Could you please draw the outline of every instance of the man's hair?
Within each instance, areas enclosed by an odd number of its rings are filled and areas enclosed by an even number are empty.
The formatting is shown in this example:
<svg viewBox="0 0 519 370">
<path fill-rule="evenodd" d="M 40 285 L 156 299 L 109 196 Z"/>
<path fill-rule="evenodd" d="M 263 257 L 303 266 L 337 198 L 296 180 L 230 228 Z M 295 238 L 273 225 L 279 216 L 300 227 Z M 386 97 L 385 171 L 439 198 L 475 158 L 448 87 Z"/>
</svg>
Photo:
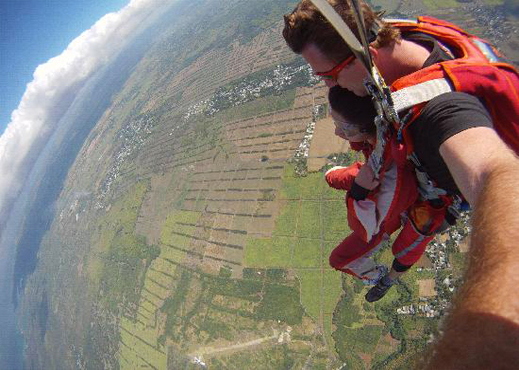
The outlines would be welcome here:
<svg viewBox="0 0 519 370">
<path fill-rule="evenodd" d="M 290 14 L 286 14 L 284 17 L 285 24 L 283 32 L 283 36 L 289 47 L 297 54 L 301 54 L 306 46 L 313 44 L 322 52 L 334 61 L 338 63 L 342 61 L 352 54 L 349 48 L 342 38 L 328 21 L 314 5 L 308 0 L 302 0 Z M 366 3 L 362 2 L 361 3 L 366 30 L 374 29 L 375 22 L 380 28 L 378 31 L 376 40 L 371 45 L 376 48 L 383 47 L 400 40 L 400 31 L 396 28 L 381 20 L 383 12 L 374 12 Z M 358 30 L 353 13 L 349 6 L 347 0 L 327 0 L 330 4 L 348 25 L 360 41 Z"/>
<path fill-rule="evenodd" d="M 374 120 L 377 114 L 374 106 L 371 97 L 367 96 L 363 97 L 359 97 L 352 92 L 337 85 L 329 89 L 328 99 L 331 109 L 338 113 L 348 122 L 358 127 L 363 132 L 374 134 L 376 131 Z"/>
</svg>

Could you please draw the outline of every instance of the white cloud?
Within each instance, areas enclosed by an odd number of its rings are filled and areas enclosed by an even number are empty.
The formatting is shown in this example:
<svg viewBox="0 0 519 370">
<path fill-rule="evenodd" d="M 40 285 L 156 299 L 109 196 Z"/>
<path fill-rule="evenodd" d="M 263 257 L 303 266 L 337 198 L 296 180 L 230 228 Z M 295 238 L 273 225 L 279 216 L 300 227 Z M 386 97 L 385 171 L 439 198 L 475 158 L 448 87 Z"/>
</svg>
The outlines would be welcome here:
<svg viewBox="0 0 519 370">
<path fill-rule="evenodd" d="M 132 0 L 129 4 L 118 12 L 105 15 L 88 30 L 71 42 L 62 54 L 37 67 L 34 73 L 34 80 L 28 84 L 18 108 L 12 113 L 11 120 L 0 140 L 0 225 L 4 224 L 10 206 L 20 191 L 39 153 L 56 127 L 59 120 L 72 101 L 71 97 L 93 73 L 110 61 L 121 51 L 125 44 L 141 27 L 164 9 L 166 0 Z"/>
</svg>

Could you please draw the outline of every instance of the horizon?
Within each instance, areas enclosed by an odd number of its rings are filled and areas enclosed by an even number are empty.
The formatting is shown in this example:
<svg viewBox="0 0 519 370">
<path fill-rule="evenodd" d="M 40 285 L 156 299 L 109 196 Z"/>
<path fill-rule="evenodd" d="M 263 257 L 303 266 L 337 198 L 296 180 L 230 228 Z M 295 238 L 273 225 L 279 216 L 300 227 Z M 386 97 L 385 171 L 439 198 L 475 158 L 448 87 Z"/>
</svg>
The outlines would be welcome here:
<svg viewBox="0 0 519 370">
<path fill-rule="evenodd" d="M 33 79 L 33 75 L 39 65 L 62 53 L 72 41 L 106 14 L 118 11 L 130 2 L 127 0 L 89 1 L 58 0 L 49 2 L 43 2 L 36 0 L 2 1 L 0 8 L 0 68 L 3 72 L 0 77 L 0 134 L 4 133 L 7 126 L 11 121 L 11 115 L 17 108 L 28 85 Z"/>
</svg>

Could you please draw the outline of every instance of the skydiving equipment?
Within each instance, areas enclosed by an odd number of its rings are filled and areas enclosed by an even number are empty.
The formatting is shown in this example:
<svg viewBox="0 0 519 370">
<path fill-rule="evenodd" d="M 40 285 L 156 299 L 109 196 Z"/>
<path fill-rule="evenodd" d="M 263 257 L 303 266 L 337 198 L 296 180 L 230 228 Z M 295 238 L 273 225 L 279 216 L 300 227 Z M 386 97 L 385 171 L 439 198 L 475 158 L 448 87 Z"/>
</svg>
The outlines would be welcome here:
<svg viewBox="0 0 519 370">
<path fill-rule="evenodd" d="M 343 20 L 325 0 L 311 0 L 330 22 L 364 66 L 368 72 L 368 78 L 364 83 L 373 100 L 378 115 L 375 120 L 377 131 L 377 140 L 376 145 L 368 160 L 376 178 L 380 177 L 385 157 L 395 154 L 387 151 L 393 151 L 394 145 L 387 147 L 387 143 L 394 140 L 393 131 L 396 131 L 396 140 L 403 146 L 397 151 L 400 157 L 410 159 L 414 150 L 410 131 L 405 129 L 416 120 L 425 104 L 436 96 L 453 91 L 465 92 L 479 98 L 491 115 L 495 130 L 503 140 L 519 155 L 519 74 L 515 68 L 509 64 L 501 62 L 499 54 L 488 42 L 469 33 L 450 23 L 430 17 L 419 17 L 417 21 L 397 20 L 388 22 L 400 29 L 401 33 L 414 32 L 428 34 L 438 41 L 443 49 L 447 49 L 456 59 L 440 62 L 401 78 L 394 82 L 389 90 L 371 61 L 361 9 L 357 0 L 351 0 L 351 5 L 362 42 L 361 44 Z M 447 200 L 452 204 L 454 200 L 450 194 L 441 194 L 442 190 L 437 188 L 424 170 L 425 177 L 418 172 L 420 191 L 425 199 L 435 198 Z M 403 118 L 399 118 L 398 113 L 402 114 Z"/>
<path fill-rule="evenodd" d="M 391 87 L 396 111 L 404 113 L 409 119 L 394 127 L 397 132 L 396 139 L 402 144 L 408 159 L 414 163 L 421 197 L 432 202 L 449 202 L 446 222 L 452 225 L 466 207 L 467 203 L 457 195 L 448 194 L 442 189 L 438 188 L 429 176 L 414 153 L 413 141 L 408 127 L 419 117 L 422 110 L 429 101 L 439 95 L 455 91 L 467 93 L 477 97 L 483 104 L 491 116 L 494 128 L 504 142 L 519 156 L 519 72 L 511 65 L 500 61 L 500 57 L 490 44 L 450 23 L 430 17 L 420 17 L 415 21 L 388 21 L 400 30 L 403 34 L 417 32 L 432 36 L 457 59 L 440 62 L 403 77 L 394 82 Z"/>
<path fill-rule="evenodd" d="M 430 17 L 418 17 L 417 21 L 388 21 L 403 33 L 418 32 L 432 36 L 445 48 L 451 51 L 455 59 L 437 63 L 401 78 L 394 82 L 391 87 L 395 108 L 399 112 L 405 112 L 411 118 L 406 122 L 394 128 L 398 131 L 398 140 L 406 145 L 409 157 L 414 151 L 411 138 L 407 127 L 414 122 L 427 102 L 439 95 L 453 91 L 464 92 L 477 97 L 483 104 L 491 116 L 494 128 L 501 138 L 515 153 L 519 155 L 519 72 L 511 65 L 501 61 L 498 53 L 490 44 L 450 23 Z"/>
<path fill-rule="evenodd" d="M 378 283 L 367 292 L 365 296 L 366 301 L 371 303 L 379 300 L 385 296 L 385 295 L 393 285 L 394 281 L 391 280 L 388 275 L 386 275 L 378 281 Z"/>
<path fill-rule="evenodd" d="M 381 174 L 379 187 L 373 191 L 369 192 L 363 199 L 356 199 L 351 196 L 355 178 L 363 164 L 358 162 L 348 167 L 334 167 L 326 172 L 325 178 L 329 186 L 337 189 L 349 191 L 346 198 L 348 225 L 353 232 L 340 243 L 332 252 L 329 259 L 330 264 L 333 268 L 351 275 L 364 281 L 374 279 L 373 275 L 366 275 L 374 270 L 375 265 L 370 256 L 389 240 L 389 236 L 402 228 L 392 245 L 392 252 L 396 260 L 400 265 L 411 266 L 419 260 L 427 245 L 442 228 L 447 215 L 448 199 L 436 208 L 427 201 L 420 201 L 416 179 L 411 162 L 404 158 L 400 163 L 390 160 L 385 162 Z M 391 140 L 390 145 L 394 144 L 396 140 Z"/>
<path fill-rule="evenodd" d="M 369 130 L 358 125 L 348 122 L 337 117 L 337 113 L 330 109 L 330 115 L 332 116 L 335 127 L 342 132 L 342 133 L 348 140 L 358 142 L 366 140 L 365 134 L 369 132 Z"/>
<path fill-rule="evenodd" d="M 323 79 L 327 79 L 336 82 L 341 71 L 354 61 L 356 57 L 354 53 L 343 60 L 343 61 L 330 70 L 326 72 L 316 72 L 315 75 L 320 77 Z M 374 30 L 369 30 L 368 43 L 375 41 L 377 37 L 377 32 Z"/>
<path fill-rule="evenodd" d="M 379 235 L 368 243 L 361 239 L 356 233 L 352 233 L 347 237 L 334 249 L 330 255 L 329 260 L 330 266 L 337 270 L 348 274 L 360 280 L 366 285 L 373 285 L 387 272 L 387 268 L 376 264 L 371 257 L 376 251 L 380 249 L 389 238 L 387 235 Z"/>
<path fill-rule="evenodd" d="M 377 144 L 368 162 L 378 179 L 383 161 L 383 156 L 391 124 L 398 132 L 397 138 L 402 143 L 406 143 L 408 154 L 413 152 L 412 141 L 405 129 L 419 114 L 426 102 L 443 93 L 454 91 L 466 92 L 479 98 L 492 116 L 494 127 L 499 136 L 519 155 L 519 74 L 513 66 L 502 62 L 499 53 L 486 41 L 450 23 L 430 17 L 419 17 L 416 21 L 398 20 L 389 22 L 403 33 L 410 32 L 418 32 L 431 35 L 440 43 L 441 47 L 447 48 L 456 59 L 438 63 L 401 78 L 393 83 L 390 90 L 386 85 L 380 74 L 371 61 L 361 9 L 358 0 L 351 0 L 351 6 L 357 25 L 362 44 L 358 40 L 347 25 L 326 0 L 310 0 L 330 22 L 364 66 L 368 72 L 368 78 L 364 83 L 372 99 L 378 114 L 375 122 L 377 129 Z M 405 114 L 404 118 L 400 119 L 397 112 Z"/>
</svg>

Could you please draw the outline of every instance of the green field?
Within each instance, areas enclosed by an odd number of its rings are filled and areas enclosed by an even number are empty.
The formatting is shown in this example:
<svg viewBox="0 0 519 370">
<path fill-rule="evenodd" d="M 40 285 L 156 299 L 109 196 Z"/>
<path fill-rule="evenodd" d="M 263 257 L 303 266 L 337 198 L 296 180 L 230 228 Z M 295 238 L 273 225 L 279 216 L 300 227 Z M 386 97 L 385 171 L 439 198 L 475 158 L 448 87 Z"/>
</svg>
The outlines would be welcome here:
<svg viewBox="0 0 519 370">
<path fill-rule="evenodd" d="M 424 5 L 426 6 L 429 11 L 440 9 L 451 8 L 455 8 L 459 7 L 459 3 L 455 0 L 439 0 L 435 1 L 429 0 L 423 0 Z"/>
<path fill-rule="evenodd" d="M 341 284 L 341 274 L 330 268 L 327 262 L 329 249 L 341 240 L 341 236 L 347 235 L 349 231 L 346 222 L 343 201 L 333 199 L 341 199 L 344 194 L 338 191 L 324 192 L 325 183 L 321 173 L 313 173 L 305 177 L 296 177 L 292 166 L 287 166 L 283 179 L 283 183 L 280 196 L 286 200 L 286 204 L 276 222 L 276 227 L 271 238 L 257 239 L 253 238 L 249 239 L 245 252 L 244 262 L 247 266 L 268 268 L 279 267 L 294 270 L 300 283 L 301 301 L 306 313 L 322 327 L 330 350 L 335 354 L 334 343 L 331 335 L 333 331 L 331 318 L 342 291 Z M 334 211 L 338 206 L 342 204 L 343 217 L 335 217 Z"/>
</svg>

